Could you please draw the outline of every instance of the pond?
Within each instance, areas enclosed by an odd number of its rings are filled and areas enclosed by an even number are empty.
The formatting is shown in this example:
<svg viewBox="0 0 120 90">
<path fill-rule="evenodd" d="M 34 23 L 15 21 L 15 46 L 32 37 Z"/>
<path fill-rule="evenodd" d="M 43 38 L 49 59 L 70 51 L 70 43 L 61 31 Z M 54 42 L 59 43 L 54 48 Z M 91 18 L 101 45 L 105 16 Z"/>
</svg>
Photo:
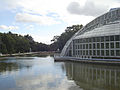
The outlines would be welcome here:
<svg viewBox="0 0 120 90">
<path fill-rule="evenodd" d="M 80 63 L 74 62 L 54 62 L 54 61 L 53 57 L 48 56 L 46 57 L 23 57 L 17 58 L 13 57 L 9 58 L 6 60 L 1 60 L 0 63 L 0 90 L 120 90 L 120 67 L 118 66 L 103 65 L 87 64 Z"/>
</svg>

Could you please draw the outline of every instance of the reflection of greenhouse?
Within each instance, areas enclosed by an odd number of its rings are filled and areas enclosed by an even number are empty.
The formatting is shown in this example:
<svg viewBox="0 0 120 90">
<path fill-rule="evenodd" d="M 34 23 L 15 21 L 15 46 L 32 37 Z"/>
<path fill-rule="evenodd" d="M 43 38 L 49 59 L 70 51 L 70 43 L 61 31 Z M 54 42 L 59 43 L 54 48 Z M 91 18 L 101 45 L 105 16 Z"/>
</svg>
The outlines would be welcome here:
<svg viewBox="0 0 120 90">
<path fill-rule="evenodd" d="M 116 58 L 120 58 L 120 8 L 116 8 L 112 9 L 108 12 L 98 17 L 92 21 L 90 22 L 80 30 L 69 40 L 68 41 L 64 47 L 61 53 L 61 57 L 67 56 L 70 57 L 87 58 Z"/>
<path fill-rule="evenodd" d="M 66 74 L 69 80 L 70 79 L 74 80 L 75 83 L 82 88 L 86 90 L 88 89 L 89 90 L 120 90 L 120 67 L 110 66 L 93 65 L 89 64 L 72 63 L 65 63 L 66 73 Z"/>
</svg>

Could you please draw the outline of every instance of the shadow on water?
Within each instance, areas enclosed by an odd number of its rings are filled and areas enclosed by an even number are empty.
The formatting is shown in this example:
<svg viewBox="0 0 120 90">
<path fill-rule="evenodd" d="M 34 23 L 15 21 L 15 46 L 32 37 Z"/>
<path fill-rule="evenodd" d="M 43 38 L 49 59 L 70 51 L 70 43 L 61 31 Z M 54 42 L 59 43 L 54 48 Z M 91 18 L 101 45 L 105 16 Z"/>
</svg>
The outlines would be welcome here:
<svg viewBox="0 0 120 90">
<path fill-rule="evenodd" d="M 65 62 L 66 75 L 69 80 L 73 80 L 77 85 L 85 90 L 120 90 L 120 67 L 118 66 L 101 65 L 89 64 L 77 63 L 73 62 Z"/>
</svg>

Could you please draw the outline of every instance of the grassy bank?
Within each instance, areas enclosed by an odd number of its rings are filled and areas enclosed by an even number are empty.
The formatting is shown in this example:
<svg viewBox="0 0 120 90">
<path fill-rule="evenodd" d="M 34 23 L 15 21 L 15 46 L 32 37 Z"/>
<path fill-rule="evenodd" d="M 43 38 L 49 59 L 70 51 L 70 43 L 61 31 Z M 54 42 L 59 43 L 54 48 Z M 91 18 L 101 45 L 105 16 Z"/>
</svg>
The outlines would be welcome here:
<svg viewBox="0 0 120 90">
<path fill-rule="evenodd" d="M 7 57 L 22 57 L 20 56 L 25 57 L 30 57 L 39 56 L 37 57 L 45 56 L 49 56 L 47 55 L 53 56 L 55 52 L 51 51 L 53 52 L 49 51 L 50 52 L 45 51 L 43 52 L 33 52 L 25 53 L 21 53 L 7 54 L 2 54 L 4 55 L 0 56 L 0 59 Z"/>
</svg>

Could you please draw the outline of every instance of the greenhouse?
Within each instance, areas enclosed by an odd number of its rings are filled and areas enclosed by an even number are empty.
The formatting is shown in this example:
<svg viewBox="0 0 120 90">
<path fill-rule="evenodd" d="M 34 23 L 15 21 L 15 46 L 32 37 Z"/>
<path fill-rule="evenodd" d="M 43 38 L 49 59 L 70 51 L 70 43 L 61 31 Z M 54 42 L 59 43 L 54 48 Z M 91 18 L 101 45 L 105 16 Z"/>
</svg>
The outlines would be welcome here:
<svg viewBox="0 0 120 90">
<path fill-rule="evenodd" d="M 84 58 L 96 58 L 111 59 L 109 58 L 116 59 L 120 59 L 120 8 L 112 8 L 114 9 L 110 9 L 109 12 L 106 13 L 96 18 L 87 24 L 74 35 L 72 37 L 70 40 L 68 40 L 63 49 L 60 55 L 62 57 L 74 57 L 83 59 Z"/>
</svg>

